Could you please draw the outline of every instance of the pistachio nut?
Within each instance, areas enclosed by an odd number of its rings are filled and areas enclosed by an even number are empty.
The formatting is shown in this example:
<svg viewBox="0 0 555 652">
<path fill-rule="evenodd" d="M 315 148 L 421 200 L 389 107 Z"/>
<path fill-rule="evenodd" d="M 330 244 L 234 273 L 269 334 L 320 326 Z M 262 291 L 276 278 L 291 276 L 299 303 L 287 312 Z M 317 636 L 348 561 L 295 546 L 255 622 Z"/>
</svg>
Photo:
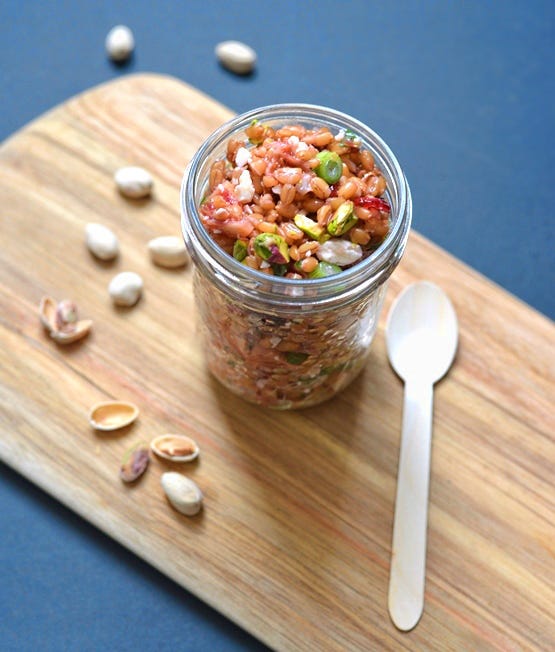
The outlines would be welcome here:
<svg viewBox="0 0 555 652">
<path fill-rule="evenodd" d="M 239 239 L 235 241 L 233 248 L 233 257 L 241 263 L 246 257 L 248 252 L 248 246 L 246 242 Z"/>
<path fill-rule="evenodd" d="M 312 272 L 309 273 L 309 278 L 312 279 L 322 278 L 336 274 L 342 271 L 341 267 L 336 264 L 324 261 L 320 261 Z"/>
<path fill-rule="evenodd" d="M 333 184 L 339 181 L 342 175 L 343 167 L 343 162 L 339 155 L 335 152 L 325 150 L 318 153 L 316 157 L 319 161 L 319 165 L 314 170 L 315 174 L 321 178 L 329 184 Z"/>
<path fill-rule="evenodd" d="M 255 237 L 253 247 L 256 254 L 261 258 L 269 263 L 284 264 L 290 261 L 288 246 L 286 242 L 281 236 L 270 233 L 261 233 Z"/>
<path fill-rule="evenodd" d="M 297 214 L 294 218 L 294 221 L 297 227 L 307 235 L 314 240 L 320 240 L 325 233 L 324 227 L 320 225 L 315 221 L 305 215 L 301 214 Z"/>
<path fill-rule="evenodd" d="M 69 300 L 64 300 L 58 303 L 51 297 L 46 296 L 41 299 L 39 310 L 39 314 L 42 325 L 48 333 L 50 337 L 60 344 L 68 344 L 76 341 L 86 336 L 92 327 L 92 321 L 88 319 L 84 320 L 79 320 L 77 314 L 77 309 L 75 303 Z"/>
<path fill-rule="evenodd" d="M 148 447 L 143 443 L 139 443 L 128 450 L 124 456 L 120 469 L 120 477 L 123 482 L 130 483 L 135 481 L 144 474 L 148 467 L 150 460 Z"/>
<path fill-rule="evenodd" d="M 76 304 L 72 301 L 68 299 L 64 299 L 57 304 L 56 309 L 55 318 L 56 328 L 61 331 L 70 332 L 74 330 L 78 321 L 78 313 Z"/>
<path fill-rule="evenodd" d="M 339 236 L 344 234 L 357 223 L 358 219 L 354 212 L 354 203 L 351 201 L 344 201 L 337 209 L 333 215 L 327 226 L 328 233 L 333 236 Z"/>
<path fill-rule="evenodd" d="M 193 480 L 177 472 L 167 472 L 162 474 L 161 479 L 161 485 L 171 505 L 179 512 L 188 516 L 192 516 L 198 513 L 202 506 L 203 495 L 200 489 Z"/>
</svg>

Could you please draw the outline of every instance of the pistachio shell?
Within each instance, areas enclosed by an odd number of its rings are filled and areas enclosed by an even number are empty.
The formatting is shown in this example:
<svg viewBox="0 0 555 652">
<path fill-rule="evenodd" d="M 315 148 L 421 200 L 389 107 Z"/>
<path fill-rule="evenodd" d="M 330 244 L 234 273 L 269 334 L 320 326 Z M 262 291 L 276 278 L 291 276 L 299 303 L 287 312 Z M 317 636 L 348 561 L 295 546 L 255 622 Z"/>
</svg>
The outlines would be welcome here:
<svg viewBox="0 0 555 652">
<path fill-rule="evenodd" d="M 190 516 L 197 514 L 200 510 L 202 506 L 203 495 L 200 489 L 195 482 L 180 473 L 172 472 L 167 472 L 161 475 L 161 485 L 168 499 L 174 508 L 181 513 Z"/>
<path fill-rule="evenodd" d="M 50 333 L 56 330 L 56 316 L 57 302 L 52 297 L 44 296 L 41 300 L 39 308 L 39 313 L 41 322 L 45 329 Z"/>
<path fill-rule="evenodd" d="M 89 422 L 94 429 L 105 431 L 110 431 L 125 427 L 135 421 L 139 414 L 139 410 L 133 403 L 121 401 L 107 401 L 95 404 L 91 409 L 89 415 Z"/>
<path fill-rule="evenodd" d="M 76 341 L 86 336 L 90 330 L 93 322 L 89 319 L 76 321 L 69 321 L 76 316 L 76 309 L 72 302 L 65 300 L 59 303 L 55 301 L 52 297 L 45 296 L 41 300 L 39 308 L 40 321 L 52 339 L 61 344 L 68 344 Z M 71 305 L 71 317 L 66 309 Z"/>
<path fill-rule="evenodd" d="M 158 436 L 152 440 L 150 446 L 152 451 L 158 456 L 171 461 L 178 462 L 186 462 L 191 461 L 197 458 L 199 454 L 199 448 L 195 441 L 187 436 L 176 434 L 165 434 Z"/>
<path fill-rule="evenodd" d="M 61 344 L 68 344 L 76 341 L 86 336 L 89 332 L 92 326 L 92 320 L 87 319 L 85 320 L 80 320 L 74 324 L 72 330 L 55 330 L 50 332 L 50 336 L 57 342 Z"/>
</svg>

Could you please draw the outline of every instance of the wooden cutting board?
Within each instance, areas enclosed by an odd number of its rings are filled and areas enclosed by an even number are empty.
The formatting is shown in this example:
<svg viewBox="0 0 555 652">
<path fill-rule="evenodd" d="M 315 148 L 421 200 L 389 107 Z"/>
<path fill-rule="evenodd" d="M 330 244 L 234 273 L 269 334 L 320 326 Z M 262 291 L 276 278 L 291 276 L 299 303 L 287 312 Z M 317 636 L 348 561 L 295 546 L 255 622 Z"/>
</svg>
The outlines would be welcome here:
<svg viewBox="0 0 555 652">
<path fill-rule="evenodd" d="M 414 232 L 401 265 L 392 277 L 385 309 L 367 368 L 351 388 L 323 406 L 295 413 L 268 412 L 240 401 L 208 376 L 196 338 L 190 270 L 169 271 L 151 265 L 145 243 L 155 235 L 180 234 L 178 193 L 183 169 L 202 140 L 232 113 L 178 80 L 156 75 L 139 75 L 121 79 L 85 93 L 35 121 L 6 142 L 0 150 L 1 259 L 0 270 L 0 456 L 13 468 L 269 645 L 279 650 L 548 650 L 555 640 L 555 545 L 553 469 L 555 460 L 553 401 L 555 358 L 553 324 Z M 408 283 L 427 278 L 441 285 L 451 297 L 460 319 L 460 347 L 453 371 L 436 388 L 425 613 L 416 629 L 404 635 L 393 628 L 386 609 L 403 387 L 386 362 L 383 323 L 392 300 Z M 156 459 L 137 487 L 124 486 L 117 476 L 121 457 L 131 444 L 167 432 L 191 433 L 202 449 L 200 460 L 184 469 L 205 492 L 205 510 L 195 518 L 182 517 L 169 506 L 160 488 L 160 474 L 169 467 Z M 41 329 L 36 311 L 41 296 L 72 297 L 94 325 L 89 338 L 65 348 L 56 345 Z M 109 398 L 132 400 L 142 413 L 133 427 L 114 434 L 97 434 L 86 422 L 90 405 Z M 115 169 L 126 164 L 143 165 L 156 177 L 152 200 L 130 201 L 118 194 L 112 180 Z M 98 220 L 120 236 L 121 254 L 114 264 L 98 264 L 84 247 L 84 225 Z M 139 271 L 145 282 L 144 298 L 132 309 L 113 309 L 106 290 L 111 277 L 121 270 Z"/>
</svg>

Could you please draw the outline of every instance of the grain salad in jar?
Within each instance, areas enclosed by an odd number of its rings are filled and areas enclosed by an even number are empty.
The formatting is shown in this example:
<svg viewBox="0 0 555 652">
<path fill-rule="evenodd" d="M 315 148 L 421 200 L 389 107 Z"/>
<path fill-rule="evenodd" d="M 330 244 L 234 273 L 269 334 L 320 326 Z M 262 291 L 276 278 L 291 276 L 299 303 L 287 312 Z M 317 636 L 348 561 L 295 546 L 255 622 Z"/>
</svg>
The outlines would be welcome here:
<svg viewBox="0 0 555 652">
<path fill-rule="evenodd" d="M 330 398 L 352 381 L 364 366 L 382 306 L 387 280 L 399 261 L 407 241 L 411 218 L 411 195 L 401 168 L 386 144 L 364 124 L 337 111 L 312 105 L 279 105 L 253 110 L 231 120 L 211 135 L 194 156 L 184 176 L 181 195 L 183 236 L 195 264 L 194 285 L 199 331 L 210 371 L 221 383 L 240 396 L 261 406 L 285 409 L 310 406 Z"/>
</svg>

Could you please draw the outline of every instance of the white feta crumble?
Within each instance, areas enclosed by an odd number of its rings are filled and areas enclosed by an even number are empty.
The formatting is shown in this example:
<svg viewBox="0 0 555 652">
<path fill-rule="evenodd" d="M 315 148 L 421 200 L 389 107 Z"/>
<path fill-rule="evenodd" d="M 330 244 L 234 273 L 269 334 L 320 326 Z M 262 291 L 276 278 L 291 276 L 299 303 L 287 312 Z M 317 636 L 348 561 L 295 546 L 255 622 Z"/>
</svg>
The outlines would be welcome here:
<svg viewBox="0 0 555 652">
<path fill-rule="evenodd" d="M 244 167 L 250 162 L 252 157 L 250 151 L 244 147 L 240 147 L 236 153 L 235 162 L 238 167 Z"/>
<path fill-rule="evenodd" d="M 339 142 L 343 141 L 346 137 L 346 130 L 343 128 L 341 128 L 335 137 L 335 140 Z M 360 144 L 361 142 L 360 138 L 357 136 L 353 137 L 351 137 L 350 136 L 349 141 L 355 144 Z M 350 132 L 351 136 L 352 136 L 352 132 Z"/>
<path fill-rule="evenodd" d="M 294 147 L 296 148 L 299 144 L 299 142 L 300 142 L 298 137 L 294 135 L 293 135 L 288 138 L 288 143 Z"/>
<path fill-rule="evenodd" d="M 356 262 L 362 258 L 363 254 L 362 248 L 357 244 L 347 240 L 332 239 L 320 245 L 315 255 L 321 260 L 341 266 L 345 266 Z"/>
<path fill-rule="evenodd" d="M 301 178 L 296 187 L 298 192 L 303 195 L 311 191 L 311 175 L 307 173 L 304 173 Z"/>
<path fill-rule="evenodd" d="M 235 188 L 235 194 L 239 202 L 246 203 L 252 201 L 255 191 L 251 176 L 249 171 L 245 169 L 242 172 L 239 178 L 239 182 Z"/>
<path fill-rule="evenodd" d="M 309 147 L 307 143 L 303 141 L 300 141 L 297 146 L 296 148 L 296 152 L 297 154 L 300 153 L 307 151 Z"/>
</svg>

